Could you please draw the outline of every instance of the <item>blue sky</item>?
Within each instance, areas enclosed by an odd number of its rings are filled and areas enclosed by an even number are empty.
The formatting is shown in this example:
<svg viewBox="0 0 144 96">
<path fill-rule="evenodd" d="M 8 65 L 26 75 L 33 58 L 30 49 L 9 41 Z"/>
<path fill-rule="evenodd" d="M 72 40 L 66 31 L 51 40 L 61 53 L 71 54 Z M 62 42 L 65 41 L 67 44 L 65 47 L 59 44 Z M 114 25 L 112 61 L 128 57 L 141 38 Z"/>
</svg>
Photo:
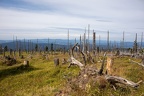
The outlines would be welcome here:
<svg viewBox="0 0 144 96">
<path fill-rule="evenodd" d="M 58 39 L 56 38 L 62 39 L 66 39 L 67 37 L 67 32 L 69 28 L 70 34 L 70 39 L 77 38 L 77 40 L 81 34 L 82 36 L 85 31 L 85 28 L 88 29 L 88 24 L 90 24 L 90 37 L 92 40 L 92 32 L 94 29 L 97 35 L 97 39 L 100 35 L 101 39 L 106 40 L 107 34 L 108 29 L 110 33 L 110 40 L 113 41 L 118 41 L 122 40 L 123 30 L 125 33 L 125 40 L 128 41 L 134 41 L 135 35 L 137 32 L 138 34 L 138 39 L 140 42 L 140 38 L 143 31 L 144 33 L 144 0 L 0 0 L 0 39 L 6 40 L 7 39 L 13 39 L 13 34 L 16 38 L 16 36 L 20 39 L 32 39 L 37 38 L 42 39 L 40 38 L 46 39 L 44 38 Z"/>
</svg>

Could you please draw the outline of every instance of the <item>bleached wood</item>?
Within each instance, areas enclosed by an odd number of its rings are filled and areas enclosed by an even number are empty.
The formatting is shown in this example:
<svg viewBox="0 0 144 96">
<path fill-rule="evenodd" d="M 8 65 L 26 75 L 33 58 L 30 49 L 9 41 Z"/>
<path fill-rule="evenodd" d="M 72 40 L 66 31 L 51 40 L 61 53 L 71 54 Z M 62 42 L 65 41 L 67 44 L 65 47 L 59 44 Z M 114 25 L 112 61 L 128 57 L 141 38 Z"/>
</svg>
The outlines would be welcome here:
<svg viewBox="0 0 144 96">
<path fill-rule="evenodd" d="M 78 65 L 80 68 L 82 70 L 84 66 L 83 64 L 74 58 L 74 53 L 73 52 L 74 48 L 79 44 L 77 43 L 72 47 L 71 52 L 71 58 L 70 56 L 71 61 L 70 65 L 67 67 L 70 68 L 72 64 L 73 65 Z M 77 48 L 78 48 L 78 47 L 77 46 Z M 82 52 L 81 51 L 81 53 L 82 53 Z"/>
<path fill-rule="evenodd" d="M 144 65 L 141 63 L 139 63 L 130 59 L 129 60 L 130 62 L 135 63 L 143 67 L 144 67 Z"/>
<path fill-rule="evenodd" d="M 107 81 L 111 83 L 112 84 L 118 83 L 126 85 L 131 87 L 136 88 L 139 86 L 139 83 L 134 83 L 134 82 L 121 77 L 116 76 L 112 76 L 106 75 L 105 77 Z"/>
</svg>

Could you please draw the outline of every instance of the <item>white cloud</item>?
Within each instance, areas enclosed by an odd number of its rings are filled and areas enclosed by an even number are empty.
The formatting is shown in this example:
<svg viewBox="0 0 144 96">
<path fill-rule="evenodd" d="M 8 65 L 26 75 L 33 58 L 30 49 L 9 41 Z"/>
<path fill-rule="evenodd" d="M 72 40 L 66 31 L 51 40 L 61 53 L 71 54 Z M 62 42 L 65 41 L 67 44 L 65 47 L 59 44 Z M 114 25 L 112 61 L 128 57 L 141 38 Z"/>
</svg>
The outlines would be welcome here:
<svg viewBox="0 0 144 96">
<path fill-rule="evenodd" d="M 7 35 L 10 31 L 14 31 L 10 33 L 16 35 L 18 35 L 22 38 L 27 38 L 25 37 L 34 38 L 45 38 L 49 35 L 44 35 L 48 33 L 51 38 L 66 38 L 67 34 L 67 28 L 78 28 L 85 29 L 89 23 L 91 26 L 91 30 L 95 29 L 96 30 L 98 35 L 102 35 L 103 39 L 106 39 L 106 34 L 108 30 L 112 33 L 111 35 L 111 39 L 113 40 L 122 39 L 122 33 L 124 30 L 127 34 L 131 33 L 135 36 L 136 32 L 140 34 L 143 32 L 144 24 L 144 2 L 141 0 L 76 0 L 60 0 L 62 1 L 56 0 L 22 0 L 29 3 L 33 5 L 37 5 L 46 7 L 49 9 L 47 10 L 40 10 L 36 11 L 30 10 L 25 10 L 5 8 L 0 7 L 0 33 L 5 32 L 4 38 L 0 37 L 3 39 L 8 38 Z M 72 38 L 79 37 L 80 34 L 83 34 L 84 30 L 71 30 L 71 34 Z M 133 40 L 134 38 L 129 36 L 127 40 Z M 62 36 L 59 36 L 59 34 L 54 34 L 59 32 Z M 27 35 L 27 33 L 33 34 L 35 35 Z M 17 34 L 19 30 L 20 34 Z M 117 34 L 121 34 L 121 36 L 119 35 L 115 35 Z M 59 29 L 61 28 L 65 28 L 63 29 Z M 104 33 L 100 32 L 103 31 Z M 40 33 L 42 32 L 43 34 Z"/>
</svg>

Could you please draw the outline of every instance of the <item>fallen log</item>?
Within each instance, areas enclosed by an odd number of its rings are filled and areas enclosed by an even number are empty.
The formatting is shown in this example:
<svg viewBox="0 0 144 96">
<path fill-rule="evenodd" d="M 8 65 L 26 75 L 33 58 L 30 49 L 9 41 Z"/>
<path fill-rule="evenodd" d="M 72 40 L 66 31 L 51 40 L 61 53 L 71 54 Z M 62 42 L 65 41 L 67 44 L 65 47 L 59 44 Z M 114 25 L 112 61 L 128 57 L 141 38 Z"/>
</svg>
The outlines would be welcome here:
<svg viewBox="0 0 144 96">
<path fill-rule="evenodd" d="M 144 65 L 141 63 L 139 63 L 133 60 L 129 59 L 130 62 L 133 63 L 140 65 L 140 66 L 144 67 Z"/>
<path fill-rule="evenodd" d="M 105 77 L 107 81 L 111 84 L 115 85 L 115 83 L 118 83 L 126 85 L 131 87 L 136 88 L 140 85 L 138 84 L 142 82 L 142 81 L 137 82 L 139 83 L 134 83 L 134 82 L 121 77 L 115 76 L 110 76 L 106 75 Z"/>
<path fill-rule="evenodd" d="M 73 51 L 75 47 L 76 47 L 78 43 L 77 42 L 74 46 L 73 48 L 72 46 L 71 53 L 71 62 L 68 68 L 72 65 L 76 65 L 80 67 L 81 70 L 79 76 L 76 78 L 72 80 L 75 80 L 71 82 L 73 82 L 78 85 L 79 85 L 80 88 L 85 89 L 87 84 L 88 84 L 91 79 L 93 82 L 97 82 L 98 79 L 99 81 L 100 82 L 106 80 L 106 82 L 110 83 L 115 89 L 114 85 L 115 86 L 118 82 L 118 84 L 122 84 L 133 88 L 137 88 L 142 81 L 140 81 L 137 83 L 134 82 L 126 79 L 122 77 L 117 76 L 113 76 L 109 75 L 103 73 L 106 55 L 107 53 L 105 52 L 103 57 L 101 66 L 99 70 L 95 67 L 94 66 L 94 65 L 90 67 L 91 66 L 86 66 L 86 67 L 80 62 L 74 58 L 74 56 Z M 103 78 L 101 81 L 101 77 Z"/>
</svg>

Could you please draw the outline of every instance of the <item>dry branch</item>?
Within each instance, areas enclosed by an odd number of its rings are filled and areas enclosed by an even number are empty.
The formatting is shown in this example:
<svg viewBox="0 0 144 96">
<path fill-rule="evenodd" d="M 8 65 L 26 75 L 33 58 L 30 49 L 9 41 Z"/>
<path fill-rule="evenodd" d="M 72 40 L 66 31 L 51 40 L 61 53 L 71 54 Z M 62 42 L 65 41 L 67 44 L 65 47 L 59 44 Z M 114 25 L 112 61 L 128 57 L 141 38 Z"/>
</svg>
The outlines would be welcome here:
<svg viewBox="0 0 144 96">
<path fill-rule="evenodd" d="M 85 64 L 86 66 L 86 61 L 85 54 L 80 50 L 79 46 L 75 46 L 77 47 L 77 50 L 78 48 L 81 53 Z"/>
<path fill-rule="evenodd" d="M 144 67 L 144 65 L 141 63 L 139 63 L 130 59 L 128 60 L 132 63 L 135 63 L 143 67 Z"/>
<path fill-rule="evenodd" d="M 118 83 L 130 86 L 130 87 L 137 88 L 138 87 L 140 82 L 136 83 L 135 83 L 132 81 L 130 81 L 124 78 L 115 76 L 110 76 L 106 75 L 105 77 L 108 82 L 111 82 L 109 83 L 115 85 L 113 84 Z"/>
<path fill-rule="evenodd" d="M 106 52 L 105 51 L 104 56 L 102 62 L 101 68 L 100 69 L 98 73 L 100 74 L 98 75 L 102 75 L 102 74 L 104 67 L 105 60 L 106 56 Z"/>
<path fill-rule="evenodd" d="M 74 58 L 74 52 L 73 54 L 74 48 L 79 44 L 77 43 L 72 47 L 71 51 L 71 55 L 70 53 L 71 57 L 69 58 L 71 58 L 71 62 L 69 66 L 67 67 L 70 68 L 71 66 L 72 65 L 78 65 L 80 68 L 81 69 L 85 66 L 80 62 Z M 81 51 L 82 55 L 84 54 L 82 53 Z M 85 57 L 84 56 L 84 58 L 85 58 Z"/>
<path fill-rule="evenodd" d="M 107 75 L 108 74 L 103 74 L 104 66 L 106 55 L 107 54 L 105 51 L 102 61 L 102 63 L 99 71 L 95 66 L 94 67 L 94 63 L 92 66 L 86 66 L 86 67 L 83 68 L 83 65 L 84 67 L 84 65 L 74 58 L 72 54 L 71 59 L 71 65 L 70 63 L 69 67 L 72 65 L 77 65 L 82 69 L 82 68 L 84 69 L 83 70 L 81 70 L 78 76 L 78 77 L 75 78 L 70 80 L 69 82 L 71 83 L 69 84 L 74 84 L 78 86 L 78 88 L 79 88 L 83 90 L 84 89 L 86 89 L 88 84 L 90 84 L 91 81 L 92 83 L 93 84 L 89 86 L 95 86 L 95 84 L 98 84 L 99 88 L 105 88 L 107 84 L 108 83 L 113 86 L 113 87 L 116 91 L 116 89 L 115 85 L 117 84 L 119 85 L 120 84 L 124 84 L 122 85 L 128 86 L 134 88 L 138 88 L 139 84 L 143 81 L 142 80 L 137 83 L 134 82 L 126 79 L 122 77 Z M 72 51 L 74 50 L 74 46 L 72 49 L 73 49 Z M 75 46 L 77 45 L 76 43 Z M 72 85 L 68 85 L 70 86 Z"/>
</svg>

